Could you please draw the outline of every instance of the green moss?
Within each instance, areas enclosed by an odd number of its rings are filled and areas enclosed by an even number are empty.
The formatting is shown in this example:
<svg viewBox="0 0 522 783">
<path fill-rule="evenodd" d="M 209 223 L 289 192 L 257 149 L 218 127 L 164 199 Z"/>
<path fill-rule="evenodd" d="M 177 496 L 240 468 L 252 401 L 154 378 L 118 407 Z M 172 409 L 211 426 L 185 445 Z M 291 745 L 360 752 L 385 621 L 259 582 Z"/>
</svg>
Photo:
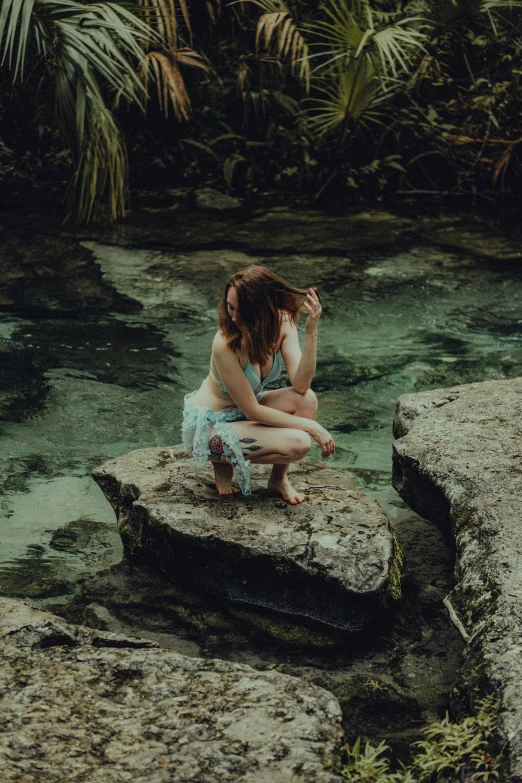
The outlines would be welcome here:
<svg viewBox="0 0 522 783">
<path fill-rule="evenodd" d="M 388 594 L 391 599 L 396 600 L 400 600 L 402 597 L 402 588 L 401 581 L 404 563 L 404 557 L 403 550 L 396 532 L 390 523 L 390 530 L 393 541 L 393 559 L 390 567 L 388 587 Z"/>
</svg>

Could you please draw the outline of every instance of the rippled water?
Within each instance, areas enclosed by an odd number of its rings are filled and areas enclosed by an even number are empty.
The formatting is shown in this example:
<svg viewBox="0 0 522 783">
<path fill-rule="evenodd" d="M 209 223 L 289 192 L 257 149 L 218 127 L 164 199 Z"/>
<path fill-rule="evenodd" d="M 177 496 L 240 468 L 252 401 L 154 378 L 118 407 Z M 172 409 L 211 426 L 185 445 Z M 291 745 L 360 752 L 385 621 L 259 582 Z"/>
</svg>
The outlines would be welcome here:
<svg viewBox="0 0 522 783">
<path fill-rule="evenodd" d="M 320 397 L 320 421 L 335 434 L 338 450 L 334 462 L 354 473 L 360 486 L 379 496 L 384 506 L 394 498 L 389 485 L 394 404 L 400 394 L 429 388 L 516 375 L 522 355 L 522 280 L 515 266 L 444 252 L 433 247 L 412 247 L 391 253 L 353 254 L 350 258 L 298 255 L 254 259 L 236 251 L 212 251 L 172 254 L 84 243 L 99 263 L 107 285 L 138 305 L 110 312 L 106 307 L 75 317 L 61 317 L 49 307 L 42 314 L 27 307 L 0 313 L 0 348 L 3 358 L 1 487 L 0 514 L 1 546 L 0 590 L 8 594 L 47 597 L 71 591 L 78 576 L 119 560 L 122 552 L 113 522 L 113 512 L 89 478 L 90 470 L 103 460 L 140 447 L 178 443 L 183 395 L 198 385 L 207 370 L 210 345 L 215 327 L 215 302 L 223 282 L 232 271 L 251 261 L 263 263 L 299 285 L 318 284 L 324 304 L 315 387 Z"/>
</svg>

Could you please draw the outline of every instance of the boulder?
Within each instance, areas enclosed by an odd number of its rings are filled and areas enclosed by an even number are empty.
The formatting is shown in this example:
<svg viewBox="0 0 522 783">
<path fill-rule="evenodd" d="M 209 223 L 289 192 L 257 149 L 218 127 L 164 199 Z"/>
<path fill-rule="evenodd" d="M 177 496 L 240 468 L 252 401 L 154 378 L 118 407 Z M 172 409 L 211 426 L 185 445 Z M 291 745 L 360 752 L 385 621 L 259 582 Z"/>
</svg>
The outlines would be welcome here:
<svg viewBox="0 0 522 783">
<path fill-rule="evenodd" d="M 253 492 L 250 496 L 219 497 L 214 487 L 212 466 L 199 471 L 181 447 L 169 449 L 150 448 L 136 451 L 106 463 L 92 473 L 115 510 L 123 543 L 128 554 L 141 556 L 156 563 L 167 576 L 236 600 L 319 621 L 349 631 L 360 631 L 373 621 L 389 599 L 400 597 L 400 556 L 388 519 L 375 501 L 352 489 L 346 476 L 322 464 L 306 460 L 293 467 L 292 481 L 307 494 L 307 502 L 291 507 L 280 498 L 269 496 L 265 488 L 270 466 L 252 466 Z"/>
<path fill-rule="evenodd" d="M 402 396 L 397 405 L 393 462 L 393 484 L 406 502 L 422 516 L 452 526 L 456 542 L 458 583 L 451 598 L 454 618 L 467 642 L 456 702 L 472 708 L 485 693 L 494 692 L 500 701 L 499 737 L 508 757 L 508 778 L 513 781 L 522 781 L 522 413 L 522 377 L 510 380 L 485 382 Z"/>
<path fill-rule="evenodd" d="M 202 209 L 220 212 L 241 209 L 243 203 L 241 199 L 233 197 L 229 195 L 215 190 L 211 188 L 201 188 L 195 192 L 194 199 L 197 206 Z"/>
<path fill-rule="evenodd" d="M 2 695 L 0 743 L 0 779 L 5 783 L 57 783 L 87 781 L 91 783 L 183 783 L 196 780 L 208 783 L 290 783 L 340 783 L 340 706 L 330 692 L 299 679 L 276 672 L 257 672 L 249 666 L 217 660 L 195 659 L 161 649 L 156 643 L 70 625 L 53 616 L 12 599 L 0 598 L 0 635 L 3 657 L 0 679 Z"/>
</svg>

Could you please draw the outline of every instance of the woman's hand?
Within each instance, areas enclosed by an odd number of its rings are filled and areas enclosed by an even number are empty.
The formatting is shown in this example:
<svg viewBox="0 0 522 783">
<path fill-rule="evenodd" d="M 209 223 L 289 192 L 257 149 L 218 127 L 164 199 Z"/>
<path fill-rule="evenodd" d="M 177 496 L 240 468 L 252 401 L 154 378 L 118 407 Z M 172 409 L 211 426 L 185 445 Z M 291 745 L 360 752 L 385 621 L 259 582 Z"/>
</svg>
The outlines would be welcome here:
<svg viewBox="0 0 522 783">
<path fill-rule="evenodd" d="M 320 445 L 322 453 L 321 457 L 326 458 L 330 455 L 335 453 L 335 442 L 329 432 L 317 422 L 313 422 L 311 429 L 309 430 L 310 434 L 319 445 Z"/>
<path fill-rule="evenodd" d="M 307 296 L 303 302 L 303 306 L 308 315 L 306 326 L 306 331 L 308 332 L 317 330 L 319 321 L 322 311 L 322 306 L 318 294 L 314 288 L 309 288 Z"/>
</svg>

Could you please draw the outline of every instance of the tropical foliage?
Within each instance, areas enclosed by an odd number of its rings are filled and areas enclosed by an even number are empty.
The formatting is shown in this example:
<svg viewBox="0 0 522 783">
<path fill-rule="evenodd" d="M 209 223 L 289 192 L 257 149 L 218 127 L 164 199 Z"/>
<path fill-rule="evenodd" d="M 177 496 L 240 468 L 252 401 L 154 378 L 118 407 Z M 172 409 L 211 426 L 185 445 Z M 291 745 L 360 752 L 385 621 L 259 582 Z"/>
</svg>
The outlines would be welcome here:
<svg viewBox="0 0 522 783">
<path fill-rule="evenodd" d="M 504 191 L 519 188 L 521 137 L 522 67 L 521 0 L 323 0 L 319 6 L 309 0 L 205 0 L 139 0 L 134 7 L 117 2 L 82 3 L 71 0 L 2 0 L 0 19 L 1 60 L 6 88 L 0 106 L 0 177 L 27 176 L 26 160 L 37 150 L 41 160 L 53 149 L 61 167 L 69 161 L 73 172 L 70 193 L 81 220 L 123 215 L 127 201 L 129 162 L 131 183 L 139 186 L 211 183 L 237 191 L 278 188 L 322 197 L 381 198 L 392 192 Z"/>
<path fill-rule="evenodd" d="M 142 44 L 151 38 L 151 29 L 123 6 L 114 3 L 84 4 L 69 0 L 3 0 L 0 18 L 0 40 L 2 44 L 2 64 L 10 70 L 13 82 L 22 84 L 18 97 L 30 100 L 36 116 L 42 117 L 50 112 L 74 161 L 73 190 L 81 217 L 88 220 L 97 201 L 109 197 L 111 218 L 120 214 L 126 198 L 127 178 L 126 148 L 113 113 L 107 103 L 109 96 L 116 105 L 121 99 L 144 105 L 146 92 L 136 70 L 134 61 L 141 62 L 143 58 Z"/>
</svg>

